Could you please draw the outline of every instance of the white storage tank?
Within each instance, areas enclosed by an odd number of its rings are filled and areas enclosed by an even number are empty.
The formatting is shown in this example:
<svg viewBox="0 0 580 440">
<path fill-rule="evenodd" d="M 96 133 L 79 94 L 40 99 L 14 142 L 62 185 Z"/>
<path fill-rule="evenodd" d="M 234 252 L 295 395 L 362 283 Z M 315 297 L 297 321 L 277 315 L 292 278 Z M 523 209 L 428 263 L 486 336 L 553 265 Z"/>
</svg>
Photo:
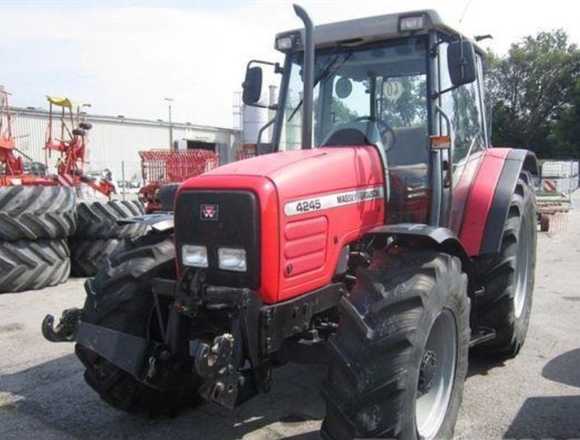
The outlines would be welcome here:
<svg viewBox="0 0 580 440">
<path fill-rule="evenodd" d="M 244 105 L 243 108 L 243 120 L 242 143 L 246 145 L 251 144 L 256 144 L 258 139 L 259 130 L 268 122 L 268 109 L 259 107 Z M 263 141 L 269 140 L 265 138 L 267 133 L 265 133 Z"/>
</svg>

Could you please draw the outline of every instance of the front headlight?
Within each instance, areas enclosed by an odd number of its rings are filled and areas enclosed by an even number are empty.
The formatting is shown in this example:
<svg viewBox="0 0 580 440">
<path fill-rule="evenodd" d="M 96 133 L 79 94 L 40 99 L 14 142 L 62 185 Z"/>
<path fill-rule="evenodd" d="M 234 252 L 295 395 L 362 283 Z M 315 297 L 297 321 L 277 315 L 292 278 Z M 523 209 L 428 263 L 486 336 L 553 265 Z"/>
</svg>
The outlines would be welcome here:
<svg viewBox="0 0 580 440">
<path fill-rule="evenodd" d="M 245 249 L 229 248 L 218 248 L 218 254 L 219 268 L 223 270 L 233 271 L 240 272 L 245 272 L 247 269 L 246 257 L 246 253 Z"/>
<path fill-rule="evenodd" d="M 198 245 L 183 245 L 182 250 L 182 262 L 184 266 L 196 267 L 201 268 L 208 268 L 208 256 L 207 247 Z"/>
</svg>

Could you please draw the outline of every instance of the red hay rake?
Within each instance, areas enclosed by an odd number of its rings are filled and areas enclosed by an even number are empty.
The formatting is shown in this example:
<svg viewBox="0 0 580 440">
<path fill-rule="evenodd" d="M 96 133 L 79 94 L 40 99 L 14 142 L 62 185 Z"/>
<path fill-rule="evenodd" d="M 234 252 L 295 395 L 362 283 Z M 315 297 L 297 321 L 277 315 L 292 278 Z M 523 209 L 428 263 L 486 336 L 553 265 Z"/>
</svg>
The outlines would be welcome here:
<svg viewBox="0 0 580 440">
<path fill-rule="evenodd" d="M 188 178 L 202 174 L 218 166 L 218 162 L 219 156 L 215 152 L 204 150 L 171 151 L 167 150 L 151 150 L 138 152 L 141 158 L 144 185 L 139 192 L 140 199 L 145 203 L 147 212 L 152 212 L 160 209 L 160 202 L 158 198 L 158 194 L 160 186 L 165 184 L 182 182 Z"/>
</svg>

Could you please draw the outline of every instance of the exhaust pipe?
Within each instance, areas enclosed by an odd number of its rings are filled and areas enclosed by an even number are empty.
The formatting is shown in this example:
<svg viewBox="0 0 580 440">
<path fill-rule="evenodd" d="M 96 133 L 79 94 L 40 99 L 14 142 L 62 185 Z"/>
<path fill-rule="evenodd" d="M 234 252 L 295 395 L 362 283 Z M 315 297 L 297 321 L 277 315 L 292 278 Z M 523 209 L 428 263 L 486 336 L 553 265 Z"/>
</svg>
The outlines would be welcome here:
<svg viewBox="0 0 580 440">
<path fill-rule="evenodd" d="M 313 35 L 314 25 L 307 12 L 301 6 L 294 4 L 293 7 L 296 14 L 303 22 L 305 31 L 305 35 L 303 44 L 304 48 L 303 83 L 304 83 L 302 112 L 302 149 L 312 149 L 312 124 L 314 73 L 314 44 Z"/>
</svg>

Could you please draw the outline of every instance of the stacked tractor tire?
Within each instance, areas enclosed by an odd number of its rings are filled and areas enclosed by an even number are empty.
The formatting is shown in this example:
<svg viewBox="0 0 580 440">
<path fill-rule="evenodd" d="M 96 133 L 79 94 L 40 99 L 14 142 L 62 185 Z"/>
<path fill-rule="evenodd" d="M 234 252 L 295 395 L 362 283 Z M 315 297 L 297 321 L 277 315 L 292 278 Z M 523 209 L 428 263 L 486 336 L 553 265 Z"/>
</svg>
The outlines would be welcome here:
<svg viewBox="0 0 580 440">
<path fill-rule="evenodd" d="M 103 257 L 123 246 L 126 240 L 140 235 L 145 232 L 143 226 L 132 224 L 117 226 L 117 220 L 143 214 L 143 208 L 140 202 L 132 201 L 76 202 L 75 189 L 63 186 L 9 186 L 0 188 L 0 293 L 6 293 L 40 289 L 64 283 L 71 274 L 78 276 L 93 276 Z"/>
<path fill-rule="evenodd" d="M 105 257 L 124 248 L 128 241 L 143 235 L 146 231 L 146 226 L 134 223 L 122 224 L 116 223 L 121 220 L 145 214 L 143 206 L 140 201 L 131 201 L 112 200 L 108 201 L 82 202 L 77 205 L 77 229 L 70 241 L 71 248 L 72 276 L 86 277 L 95 275 L 100 264 Z"/>
<path fill-rule="evenodd" d="M 75 231 L 76 226 L 75 211 L 75 195 L 73 189 L 61 186 L 12 186 L 0 188 L 0 293 L 37 289 L 60 284 L 68 279 L 70 272 L 70 254 L 67 240 Z"/>
</svg>

